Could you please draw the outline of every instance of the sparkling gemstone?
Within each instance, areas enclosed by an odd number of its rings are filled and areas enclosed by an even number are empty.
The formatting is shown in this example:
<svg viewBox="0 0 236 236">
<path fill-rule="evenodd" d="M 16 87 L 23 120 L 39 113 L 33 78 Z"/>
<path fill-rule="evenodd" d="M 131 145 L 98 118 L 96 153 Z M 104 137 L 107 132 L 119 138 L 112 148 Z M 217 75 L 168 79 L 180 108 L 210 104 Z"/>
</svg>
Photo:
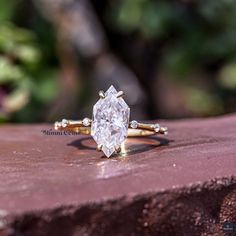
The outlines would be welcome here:
<svg viewBox="0 0 236 236">
<path fill-rule="evenodd" d="M 61 123 L 63 125 L 61 126 L 65 128 L 67 126 L 68 122 L 68 120 L 64 119 L 63 119 Z"/>
<path fill-rule="evenodd" d="M 155 132 L 159 132 L 160 130 L 160 126 L 157 122 L 154 126 L 154 128 Z"/>
<path fill-rule="evenodd" d="M 130 124 L 131 128 L 136 129 L 138 126 L 138 122 L 136 120 L 132 120 Z"/>
<path fill-rule="evenodd" d="M 85 127 L 89 126 L 90 122 L 90 119 L 88 118 L 84 118 L 82 122 L 84 126 L 87 126 Z"/>
<path fill-rule="evenodd" d="M 128 127 L 129 121 L 130 109 L 123 99 L 122 97 L 117 98 L 117 91 L 112 85 L 105 93 L 105 98 L 100 98 L 93 108 L 93 120 L 91 128 L 91 134 L 98 145 L 102 145 L 102 150 L 107 157 L 109 157 L 115 152 L 115 148 L 123 143 L 128 134 Z"/>
</svg>

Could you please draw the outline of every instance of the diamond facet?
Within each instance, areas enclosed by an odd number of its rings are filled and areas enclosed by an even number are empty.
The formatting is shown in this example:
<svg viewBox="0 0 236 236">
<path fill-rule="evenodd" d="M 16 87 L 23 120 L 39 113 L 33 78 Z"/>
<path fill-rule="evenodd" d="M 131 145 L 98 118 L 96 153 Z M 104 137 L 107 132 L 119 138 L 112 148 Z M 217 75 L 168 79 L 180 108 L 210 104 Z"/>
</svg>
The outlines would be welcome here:
<svg viewBox="0 0 236 236">
<path fill-rule="evenodd" d="M 102 145 L 102 150 L 107 157 L 110 157 L 114 153 L 117 146 L 120 146 L 127 136 L 128 134 L 128 125 L 129 121 L 130 109 L 123 99 L 122 97 L 117 98 L 117 91 L 112 85 L 105 93 L 105 98 L 100 98 L 93 108 L 93 120 L 91 128 L 91 134 L 98 145 Z"/>
</svg>

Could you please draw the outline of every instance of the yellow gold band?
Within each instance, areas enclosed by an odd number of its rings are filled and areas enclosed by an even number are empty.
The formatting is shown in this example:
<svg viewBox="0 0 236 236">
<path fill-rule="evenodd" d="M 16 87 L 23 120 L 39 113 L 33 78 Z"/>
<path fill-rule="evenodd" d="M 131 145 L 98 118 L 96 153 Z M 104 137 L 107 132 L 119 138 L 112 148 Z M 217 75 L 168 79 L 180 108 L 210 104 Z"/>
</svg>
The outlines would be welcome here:
<svg viewBox="0 0 236 236">
<path fill-rule="evenodd" d="M 167 127 L 161 127 L 157 124 L 140 123 L 135 121 L 135 124 L 136 125 L 132 124 L 133 121 L 129 123 L 128 136 L 129 137 L 149 136 L 152 135 L 157 134 L 157 133 L 166 135 L 168 131 Z M 55 122 L 54 126 L 56 130 L 66 131 L 89 135 L 91 132 L 91 128 L 92 120 L 86 118 L 87 120 L 86 125 L 84 121 L 85 120 L 80 120 L 76 121 L 72 120 L 66 120 L 64 119 L 60 122 Z"/>
</svg>

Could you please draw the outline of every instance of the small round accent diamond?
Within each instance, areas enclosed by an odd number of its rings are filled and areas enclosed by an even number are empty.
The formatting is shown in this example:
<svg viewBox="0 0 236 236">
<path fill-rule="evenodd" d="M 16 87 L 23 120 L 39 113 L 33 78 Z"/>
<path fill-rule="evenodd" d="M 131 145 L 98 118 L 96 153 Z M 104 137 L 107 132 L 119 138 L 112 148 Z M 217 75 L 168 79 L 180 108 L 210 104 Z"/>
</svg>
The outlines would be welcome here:
<svg viewBox="0 0 236 236">
<path fill-rule="evenodd" d="M 154 129 L 156 133 L 160 131 L 160 126 L 157 122 L 154 126 Z"/>
<path fill-rule="evenodd" d="M 68 123 L 68 120 L 64 119 L 63 119 L 61 123 L 61 124 L 64 129 L 67 125 Z"/>
<path fill-rule="evenodd" d="M 136 120 L 132 120 L 130 124 L 130 127 L 134 129 L 136 129 L 138 126 L 138 122 Z"/>
<path fill-rule="evenodd" d="M 90 119 L 88 118 L 84 118 L 82 122 L 85 127 L 86 125 L 86 127 L 90 125 Z"/>
</svg>

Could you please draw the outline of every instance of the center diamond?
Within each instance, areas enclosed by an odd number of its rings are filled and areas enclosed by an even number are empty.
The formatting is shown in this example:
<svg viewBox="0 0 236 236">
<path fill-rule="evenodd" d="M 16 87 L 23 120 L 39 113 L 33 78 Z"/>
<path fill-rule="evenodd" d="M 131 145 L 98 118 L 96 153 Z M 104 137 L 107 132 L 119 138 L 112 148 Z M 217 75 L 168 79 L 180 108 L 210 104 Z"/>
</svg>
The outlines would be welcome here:
<svg viewBox="0 0 236 236">
<path fill-rule="evenodd" d="M 129 121 L 130 109 L 123 99 L 123 98 L 117 96 L 117 91 L 112 85 L 105 93 L 105 98 L 100 98 L 93 108 L 93 120 L 91 128 L 91 134 L 98 145 L 102 145 L 102 150 L 107 157 L 109 157 L 114 153 L 116 148 L 120 146 L 127 136 L 128 132 L 128 125 Z"/>
</svg>

